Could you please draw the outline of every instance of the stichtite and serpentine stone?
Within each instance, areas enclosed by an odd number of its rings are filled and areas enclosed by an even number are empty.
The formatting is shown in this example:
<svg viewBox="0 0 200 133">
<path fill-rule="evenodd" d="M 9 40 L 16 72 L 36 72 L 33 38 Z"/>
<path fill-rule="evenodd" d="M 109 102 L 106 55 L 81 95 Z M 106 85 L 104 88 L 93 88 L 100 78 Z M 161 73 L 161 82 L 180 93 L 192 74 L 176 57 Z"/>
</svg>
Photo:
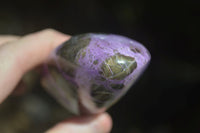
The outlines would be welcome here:
<svg viewBox="0 0 200 133">
<path fill-rule="evenodd" d="M 97 34 L 89 33 L 75 36 L 55 49 L 50 56 L 48 62 L 44 66 L 44 75 L 42 83 L 49 93 L 50 93 L 65 107 L 73 113 L 78 115 L 87 114 L 91 114 L 100 113 L 104 111 L 119 99 L 131 86 L 138 78 L 142 73 L 147 66 L 150 60 L 150 55 L 147 49 L 141 44 L 131 39 L 119 35 L 107 34 Z"/>
</svg>

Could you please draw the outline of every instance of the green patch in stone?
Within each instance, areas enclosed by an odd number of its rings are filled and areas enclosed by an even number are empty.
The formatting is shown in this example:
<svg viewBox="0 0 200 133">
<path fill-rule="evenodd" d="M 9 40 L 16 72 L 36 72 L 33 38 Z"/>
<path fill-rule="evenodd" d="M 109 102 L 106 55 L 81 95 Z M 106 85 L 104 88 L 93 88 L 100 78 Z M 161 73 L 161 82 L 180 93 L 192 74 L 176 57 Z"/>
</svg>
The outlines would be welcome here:
<svg viewBox="0 0 200 133">
<path fill-rule="evenodd" d="M 57 52 L 57 55 L 61 56 L 63 58 L 72 62 L 74 62 L 77 55 L 79 51 L 87 47 L 89 44 L 91 40 L 91 38 L 89 37 L 72 37 L 69 41 L 65 42 Z M 84 57 L 86 53 L 83 52 L 82 57 Z"/>
<path fill-rule="evenodd" d="M 122 80 L 123 79 L 130 74 L 135 70 L 137 66 L 137 61 L 136 63 L 135 58 L 127 56 L 126 56 L 118 53 L 113 56 L 112 56 L 104 61 L 101 66 L 102 71 L 102 75 L 107 78 L 110 79 Z"/>
<path fill-rule="evenodd" d="M 102 107 L 105 103 L 113 98 L 113 94 L 110 90 L 106 89 L 103 85 L 99 85 L 99 86 L 95 84 L 93 86 L 92 84 L 91 91 L 91 95 L 94 101 L 97 106 L 98 107 Z"/>
<path fill-rule="evenodd" d="M 85 57 L 86 53 L 85 51 L 81 53 L 83 59 Z"/>
<path fill-rule="evenodd" d="M 92 63 L 95 65 L 99 64 L 98 63 L 98 60 L 96 60 Z"/>
</svg>

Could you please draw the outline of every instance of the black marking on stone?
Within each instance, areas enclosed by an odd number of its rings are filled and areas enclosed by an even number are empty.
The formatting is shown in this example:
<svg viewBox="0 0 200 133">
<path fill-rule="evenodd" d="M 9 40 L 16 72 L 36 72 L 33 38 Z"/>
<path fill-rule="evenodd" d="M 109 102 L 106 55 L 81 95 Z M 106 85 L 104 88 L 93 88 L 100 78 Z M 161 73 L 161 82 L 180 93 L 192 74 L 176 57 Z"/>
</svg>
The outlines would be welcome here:
<svg viewBox="0 0 200 133">
<path fill-rule="evenodd" d="M 117 90 L 121 90 L 124 86 L 124 84 L 113 84 L 109 85 L 114 89 Z"/>
<path fill-rule="evenodd" d="M 141 51 L 137 48 L 134 49 L 139 53 L 141 53 Z"/>
<path fill-rule="evenodd" d="M 141 51 L 137 48 L 131 48 L 131 51 L 135 53 L 141 53 Z"/>
</svg>

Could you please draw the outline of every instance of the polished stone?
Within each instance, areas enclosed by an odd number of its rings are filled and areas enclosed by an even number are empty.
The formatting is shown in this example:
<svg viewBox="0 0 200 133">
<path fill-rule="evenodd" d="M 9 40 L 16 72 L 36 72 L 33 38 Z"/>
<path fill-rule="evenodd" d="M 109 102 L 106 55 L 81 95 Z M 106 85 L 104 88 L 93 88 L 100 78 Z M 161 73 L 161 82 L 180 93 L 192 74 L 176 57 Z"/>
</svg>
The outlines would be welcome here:
<svg viewBox="0 0 200 133">
<path fill-rule="evenodd" d="M 129 38 L 117 35 L 109 34 L 97 34 L 89 33 L 75 36 L 66 42 L 62 44 L 56 49 L 52 53 L 49 58 L 44 67 L 44 73 L 43 84 L 47 91 L 53 95 L 61 104 L 73 113 L 78 115 L 87 114 L 93 114 L 103 112 L 125 94 L 130 87 L 137 79 L 142 73 L 147 66 L 150 60 L 150 55 L 147 49 L 141 44 Z"/>
</svg>

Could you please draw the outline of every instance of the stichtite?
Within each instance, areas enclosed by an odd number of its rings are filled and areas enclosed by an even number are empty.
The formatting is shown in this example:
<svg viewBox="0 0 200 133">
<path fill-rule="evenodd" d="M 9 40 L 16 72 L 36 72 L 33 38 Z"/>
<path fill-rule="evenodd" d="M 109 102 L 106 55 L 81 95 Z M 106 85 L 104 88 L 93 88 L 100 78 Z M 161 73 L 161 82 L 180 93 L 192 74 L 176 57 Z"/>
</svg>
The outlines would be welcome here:
<svg viewBox="0 0 200 133">
<path fill-rule="evenodd" d="M 48 61 L 44 64 L 44 76 L 42 82 L 43 85 L 49 93 L 50 93 L 65 107 L 73 113 L 78 115 L 87 114 L 93 114 L 100 113 L 104 111 L 123 96 L 138 78 L 142 73 L 148 65 L 151 57 L 149 51 L 141 44 L 133 40 L 123 36 L 111 34 L 100 34 L 88 33 L 71 37 L 71 39 L 65 42 L 55 49 L 50 56 Z"/>
</svg>

